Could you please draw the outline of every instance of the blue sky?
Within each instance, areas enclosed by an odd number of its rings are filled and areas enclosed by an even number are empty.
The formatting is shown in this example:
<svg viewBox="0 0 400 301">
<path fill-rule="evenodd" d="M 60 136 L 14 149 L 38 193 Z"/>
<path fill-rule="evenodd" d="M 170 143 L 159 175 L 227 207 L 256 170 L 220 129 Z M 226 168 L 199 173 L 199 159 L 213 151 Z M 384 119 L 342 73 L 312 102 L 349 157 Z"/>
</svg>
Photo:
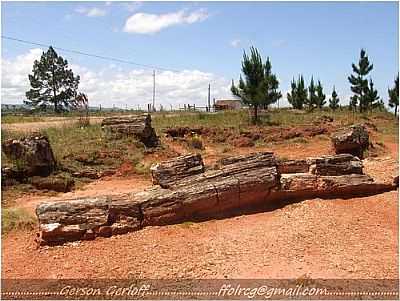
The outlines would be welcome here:
<svg viewBox="0 0 400 301">
<path fill-rule="evenodd" d="M 187 103 L 206 104 L 208 81 L 212 86 L 212 97 L 230 97 L 229 88 L 231 79 L 238 79 L 243 51 L 253 45 L 258 48 L 264 57 L 268 56 L 272 59 L 273 70 L 281 80 L 280 88 L 284 95 L 289 89 L 291 79 L 303 73 L 308 82 L 312 74 L 324 84 L 326 94 L 330 95 L 334 84 L 342 101 L 346 105 L 351 94 L 347 77 L 351 72 L 351 63 L 357 61 L 361 47 L 365 48 L 374 66 L 371 76 L 382 98 L 387 102 L 387 87 L 393 85 L 394 78 L 398 71 L 398 4 L 394 2 L 136 2 L 6 2 L 2 2 L 2 35 L 136 62 L 173 69 L 177 72 L 157 70 L 157 102 L 166 106 Z M 128 106 L 132 107 L 150 102 L 152 90 L 151 69 L 92 58 L 59 51 L 70 63 L 74 71 L 82 76 L 81 90 L 87 93 L 92 104 Z M 3 102 L 20 103 L 28 86 L 27 74 L 31 69 L 33 60 L 39 57 L 44 47 L 23 44 L 2 39 L 2 57 L 3 67 L 2 94 Z M 286 103 L 286 94 L 281 103 Z"/>
</svg>

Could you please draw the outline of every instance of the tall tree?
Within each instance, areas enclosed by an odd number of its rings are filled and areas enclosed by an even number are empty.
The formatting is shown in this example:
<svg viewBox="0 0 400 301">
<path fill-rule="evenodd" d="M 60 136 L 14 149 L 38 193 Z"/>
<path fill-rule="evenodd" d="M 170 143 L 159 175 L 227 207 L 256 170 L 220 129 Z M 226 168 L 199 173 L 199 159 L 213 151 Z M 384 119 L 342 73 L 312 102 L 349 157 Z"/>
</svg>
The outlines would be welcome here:
<svg viewBox="0 0 400 301">
<path fill-rule="evenodd" d="M 323 92 L 323 88 L 321 83 L 319 79 L 316 87 L 316 91 L 317 95 L 316 100 L 316 107 L 320 109 L 326 104 L 325 97 L 326 99 L 326 95 Z"/>
<path fill-rule="evenodd" d="M 398 74 L 395 80 L 395 85 L 392 89 L 388 89 L 389 99 L 389 106 L 395 109 L 395 116 L 397 116 L 398 107 L 399 103 L 399 76 Z"/>
<path fill-rule="evenodd" d="M 335 87 L 333 87 L 333 89 L 331 97 L 329 100 L 329 106 L 332 110 L 336 111 L 335 110 L 339 108 L 339 104 L 340 98 L 339 100 L 336 90 L 335 92 Z"/>
<path fill-rule="evenodd" d="M 287 94 L 287 98 L 289 103 L 291 104 L 293 108 L 298 109 L 303 109 L 304 104 L 307 102 L 308 93 L 307 89 L 305 85 L 304 79 L 302 75 L 300 75 L 297 81 L 297 82 L 293 79 L 291 83 L 291 92 Z"/>
<path fill-rule="evenodd" d="M 380 98 L 378 94 L 378 92 L 374 87 L 374 85 L 372 79 L 369 80 L 369 84 L 367 87 L 365 91 L 365 98 L 364 111 L 368 109 L 372 110 L 373 108 L 377 108 L 380 104 L 379 102 Z"/>
<path fill-rule="evenodd" d="M 235 86 L 233 79 L 232 82 L 231 90 L 233 94 L 241 98 L 242 102 L 250 106 L 254 111 L 253 123 L 258 121 L 258 109 L 261 107 L 267 106 L 277 101 L 281 97 L 281 93 L 278 90 L 279 83 L 276 77 L 271 71 L 272 67 L 269 57 L 264 64 L 259 52 L 256 48 L 252 47 L 250 49 L 250 56 L 244 51 L 242 63 L 242 71 L 244 78 L 244 80 L 240 74 L 239 85 Z"/>
<path fill-rule="evenodd" d="M 352 68 L 354 73 L 348 77 L 348 79 L 351 85 L 351 91 L 355 94 L 351 98 L 352 107 L 359 105 L 360 113 L 368 109 L 368 100 L 365 96 L 366 92 L 368 92 L 368 80 L 365 78 L 373 68 L 373 64 L 370 63 L 367 55 L 365 50 L 361 49 L 360 53 L 360 57 L 358 65 L 352 64 Z"/>
<path fill-rule="evenodd" d="M 315 109 L 317 105 L 317 100 L 316 87 L 314 81 L 313 76 L 312 76 L 309 87 L 308 88 L 308 96 L 306 100 L 305 101 L 305 105 L 309 111 L 311 111 Z"/>
<path fill-rule="evenodd" d="M 43 109 L 50 105 L 54 107 L 54 111 L 57 113 L 74 106 L 80 79 L 79 75 L 75 77 L 71 69 L 68 68 L 68 62 L 56 53 L 56 51 L 51 47 L 49 47 L 48 51 L 43 53 L 39 61 L 35 60 L 32 73 L 29 78 L 31 89 L 25 93 L 28 100 L 24 101 L 27 104 L 35 108 Z"/>
<path fill-rule="evenodd" d="M 282 96 L 281 92 L 277 89 L 279 89 L 279 82 L 275 74 L 272 73 L 272 65 L 269 58 L 268 56 L 265 65 L 265 96 L 264 109 L 268 109 L 269 105 L 273 104 L 274 103 L 282 97 Z"/>
</svg>

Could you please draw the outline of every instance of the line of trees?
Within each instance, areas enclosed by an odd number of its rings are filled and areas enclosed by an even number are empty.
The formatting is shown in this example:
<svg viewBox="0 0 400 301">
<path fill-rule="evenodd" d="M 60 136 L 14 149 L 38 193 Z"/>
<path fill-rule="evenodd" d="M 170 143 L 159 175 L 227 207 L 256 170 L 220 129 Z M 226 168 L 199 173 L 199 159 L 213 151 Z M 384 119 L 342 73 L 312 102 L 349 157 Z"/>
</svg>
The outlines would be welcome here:
<svg viewBox="0 0 400 301">
<path fill-rule="evenodd" d="M 27 99 L 25 103 L 35 108 L 44 109 L 51 105 L 56 113 L 82 106 L 82 99 L 86 100 L 87 107 L 87 99 L 83 94 L 78 92 L 80 79 L 79 75 L 75 76 L 65 59 L 58 55 L 53 48 L 49 47 L 48 51 L 43 53 L 40 60 L 35 60 L 32 72 L 29 76 L 31 88 L 26 93 Z M 277 77 L 272 71 L 272 65 L 268 56 L 265 63 L 256 47 L 251 47 L 249 55 L 244 51 L 242 63 L 242 73 L 237 86 L 232 79 L 231 91 L 235 95 L 240 97 L 244 103 L 254 109 L 254 121 L 258 121 L 258 110 L 262 108 L 267 109 L 272 104 L 278 101 L 283 96 L 279 90 L 279 81 Z M 379 107 L 384 107 L 383 101 L 379 96 L 371 77 L 367 77 L 373 69 L 373 65 L 369 60 L 365 50 L 361 49 L 359 60 L 357 64 L 352 64 L 353 73 L 348 77 L 353 95 L 350 100 L 349 108 L 355 111 L 357 107 L 361 113 Z M 302 74 L 296 79 L 291 81 L 291 90 L 287 95 L 288 102 L 296 109 L 306 109 L 310 111 L 323 108 L 327 104 L 322 84 L 320 80 L 315 83 L 313 75 L 307 88 Z M 394 87 L 388 89 L 389 99 L 389 106 L 393 108 L 397 117 L 399 92 L 399 75 L 396 76 Z M 339 106 L 339 99 L 334 86 L 328 106 L 335 111 Z"/>
<path fill-rule="evenodd" d="M 258 122 L 258 109 L 265 108 L 279 100 L 282 96 L 279 90 L 279 82 L 275 74 L 271 72 L 272 66 L 269 56 L 264 64 L 260 53 L 256 48 L 250 47 L 250 55 L 244 52 L 242 63 L 242 75 L 240 77 L 237 87 L 232 79 L 231 92 L 242 99 L 243 103 L 248 105 L 253 109 L 254 113 L 253 121 Z M 383 109 L 384 105 L 383 101 L 378 94 L 371 77 L 367 77 L 373 69 L 373 64 L 370 62 L 365 50 L 361 48 L 359 62 L 351 65 L 353 73 L 348 77 L 353 95 L 350 99 L 349 108 L 354 111 L 358 110 L 364 112 L 377 108 Z M 293 108 L 302 110 L 306 109 L 310 111 L 323 108 L 327 103 L 322 84 L 320 80 L 315 83 L 313 75 L 307 88 L 303 75 L 299 75 L 297 80 L 293 79 L 291 83 L 291 90 L 287 95 L 287 99 Z M 393 108 L 397 117 L 399 89 L 399 76 L 396 77 L 394 88 L 388 89 L 389 99 L 389 106 Z M 328 104 L 332 110 L 338 109 L 340 100 L 334 86 Z"/>
</svg>

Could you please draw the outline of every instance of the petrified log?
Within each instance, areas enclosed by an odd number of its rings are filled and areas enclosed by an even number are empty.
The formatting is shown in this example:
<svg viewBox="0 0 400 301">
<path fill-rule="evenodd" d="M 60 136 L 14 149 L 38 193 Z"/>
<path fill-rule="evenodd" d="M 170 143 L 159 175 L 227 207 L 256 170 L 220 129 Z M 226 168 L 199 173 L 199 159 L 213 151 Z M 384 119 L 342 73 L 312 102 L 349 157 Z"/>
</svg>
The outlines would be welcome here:
<svg viewBox="0 0 400 301">
<path fill-rule="evenodd" d="M 18 171 L 25 176 L 33 176 L 37 175 L 42 176 L 47 176 L 55 169 L 56 163 L 50 144 L 46 136 L 30 136 L 18 140 L 10 139 L 6 140 L 2 145 L 2 150 L 7 157 L 14 161 L 17 166 Z"/>
<path fill-rule="evenodd" d="M 397 188 L 391 183 L 382 183 L 376 182 L 368 175 L 355 174 L 335 176 L 320 176 L 307 173 L 301 174 L 282 174 L 280 180 L 281 184 L 280 189 L 270 197 L 274 199 L 282 199 L 283 197 L 293 199 L 301 199 L 306 197 L 310 198 L 321 197 L 348 197 L 358 195 L 358 196 L 376 194 L 395 189 Z"/>
<path fill-rule="evenodd" d="M 92 239 L 98 236 L 107 236 L 115 234 L 119 234 L 139 229 L 142 218 L 139 206 L 127 195 L 121 195 L 112 197 L 106 196 L 95 198 L 88 198 L 61 202 L 47 203 L 40 204 L 36 209 L 36 214 L 38 217 L 41 240 L 48 243 L 69 241 L 83 239 Z"/>
<path fill-rule="evenodd" d="M 189 156 L 161 163 L 164 173 L 157 174 L 157 180 L 166 179 L 169 172 L 173 179 L 165 185 L 170 188 L 156 186 L 143 192 L 109 197 L 103 197 L 45 204 L 38 205 L 36 212 L 39 222 L 42 242 L 47 243 L 81 239 L 92 239 L 97 236 L 108 236 L 137 230 L 145 226 L 170 224 L 199 218 L 208 219 L 217 217 L 229 210 L 244 207 L 249 207 L 264 203 L 316 197 L 343 197 L 355 195 L 369 195 L 397 188 L 393 183 L 375 183 L 371 177 L 361 174 L 345 174 L 354 169 L 341 166 L 358 160 L 351 155 L 329 156 L 305 160 L 312 172 L 300 173 L 280 174 L 276 159 L 272 153 L 257 153 L 244 156 L 237 156 L 219 161 L 219 169 L 211 170 L 193 175 L 184 163 L 194 159 Z M 203 167 L 201 157 L 196 157 L 196 173 L 199 166 Z M 332 173 L 326 170 L 335 165 L 333 173 L 338 175 L 320 175 Z M 179 169 L 185 176 L 177 176 Z M 363 171 L 356 168 L 357 172 Z"/>
<path fill-rule="evenodd" d="M 338 154 L 340 155 L 328 156 L 324 156 L 320 158 L 310 158 L 307 160 L 310 165 L 310 169 L 309 171 L 313 174 L 329 176 L 334 176 L 352 174 L 363 174 L 363 165 L 360 159 L 349 154 Z"/>
<path fill-rule="evenodd" d="M 182 156 L 153 165 L 150 169 L 152 177 L 153 184 L 158 185 L 164 188 L 168 188 L 175 182 L 181 179 L 189 176 L 198 174 L 204 172 L 204 164 L 202 158 L 200 154 L 190 154 Z"/>
<path fill-rule="evenodd" d="M 281 159 L 277 160 L 277 166 L 279 173 L 305 173 L 309 171 L 310 163 L 306 159 L 290 160 L 286 160 Z"/>
<path fill-rule="evenodd" d="M 151 125 L 151 116 L 148 114 L 144 114 L 140 115 L 121 116 L 105 118 L 102 122 L 102 128 L 118 136 L 124 135 L 133 136 L 139 140 L 148 147 L 154 147 L 159 144 L 159 140 L 156 134 L 154 129 Z"/>
<path fill-rule="evenodd" d="M 369 142 L 369 135 L 365 127 L 361 125 L 353 125 L 343 129 L 336 132 L 332 134 L 331 138 L 336 154 L 347 153 L 357 156 L 361 159 L 364 151 L 368 148 Z"/>
</svg>

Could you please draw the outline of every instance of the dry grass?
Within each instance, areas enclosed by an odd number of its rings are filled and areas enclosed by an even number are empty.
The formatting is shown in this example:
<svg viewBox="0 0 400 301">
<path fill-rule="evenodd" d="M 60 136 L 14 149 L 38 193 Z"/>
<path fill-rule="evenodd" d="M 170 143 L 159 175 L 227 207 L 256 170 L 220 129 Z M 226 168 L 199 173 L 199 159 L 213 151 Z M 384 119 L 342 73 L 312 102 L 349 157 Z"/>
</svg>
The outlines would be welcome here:
<svg viewBox="0 0 400 301">
<path fill-rule="evenodd" d="M 6 234 L 11 231 L 20 230 L 33 230 L 36 224 L 36 220 L 35 217 L 25 210 L 21 208 L 2 208 L 2 224 L 1 222 L 2 230 L 2 234 Z"/>
</svg>

